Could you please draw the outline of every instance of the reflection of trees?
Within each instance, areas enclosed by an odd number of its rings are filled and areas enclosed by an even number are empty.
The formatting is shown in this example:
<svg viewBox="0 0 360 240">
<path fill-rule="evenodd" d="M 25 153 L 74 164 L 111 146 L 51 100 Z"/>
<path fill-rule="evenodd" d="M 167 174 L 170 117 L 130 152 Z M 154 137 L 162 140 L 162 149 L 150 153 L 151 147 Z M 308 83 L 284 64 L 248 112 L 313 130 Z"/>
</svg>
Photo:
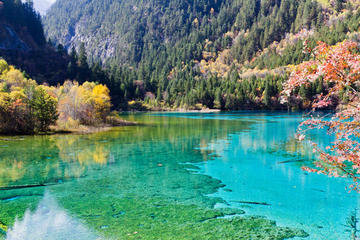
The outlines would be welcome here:
<svg viewBox="0 0 360 240">
<path fill-rule="evenodd" d="M 73 163 L 78 163 L 78 167 L 85 168 L 92 165 L 104 165 L 107 163 L 109 154 L 109 144 L 102 142 L 97 141 L 90 135 L 86 138 L 80 135 L 68 135 L 66 136 L 51 136 L 55 139 L 56 145 L 59 150 L 59 159 L 64 162 Z"/>
<path fill-rule="evenodd" d="M 9 161 L 6 160 L 8 159 L 2 159 L 2 161 L 0 163 L 0 185 L 3 186 L 7 186 L 7 182 L 9 181 L 14 182 L 22 178 L 25 174 L 26 170 L 23 166 L 23 162 L 21 161 L 13 160 L 9 165 Z"/>
<path fill-rule="evenodd" d="M 1 186 L 8 186 L 58 182 L 63 179 L 63 183 L 48 188 L 53 193 L 63 206 L 73 214 L 83 218 L 84 212 L 98 211 L 103 215 L 104 209 L 100 207 L 105 202 L 110 200 L 105 197 L 110 196 L 112 201 L 117 201 L 125 196 L 130 196 L 144 199 L 155 196 L 178 202 L 203 204 L 208 206 L 214 203 L 206 195 L 212 193 L 220 186 L 220 182 L 204 175 L 191 174 L 186 169 L 190 165 L 183 165 L 178 163 L 195 162 L 210 159 L 209 150 L 195 150 L 201 145 L 227 137 L 229 133 L 242 130 L 248 126 L 248 122 L 242 121 L 207 120 L 157 117 L 147 115 L 132 116 L 134 120 L 151 124 L 143 126 L 122 127 L 108 132 L 103 132 L 85 135 L 62 135 L 27 137 L 20 141 L 0 141 L 0 145 L 7 145 L 0 153 L 0 167 L 7 170 L 0 171 Z M 7 218 L 15 220 L 16 213 L 24 214 L 16 210 L 17 201 L 5 203 L 0 201 L 0 206 L 11 210 L 12 215 Z M 105 218 L 112 222 L 114 212 L 110 212 Z M 86 206 L 99 206 L 99 209 L 90 208 Z M 0 197 L 5 196 L 6 192 L 0 192 Z M 72 178 L 81 178 L 77 181 L 70 181 Z M 18 194 L 24 194 L 25 190 L 19 190 Z M 32 201 L 30 198 L 22 198 Z M 109 207 L 109 204 L 102 206 Z M 11 224 L 10 220 L 6 224 Z"/>
<path fill-rule="evenodd" d="M 0 155 L 0 183 L 2 187 L 10 185 L 20 185 L 26 182 L 32 184 L 47 175 L 44 171 L 49 168 L 49 157 L 57 153 L 53 142 L 46 137 L 38 136 L 40 137 L 31 137 L 21 138 L 15 137 L 6 139 L 6 141 L 0 139 L 1 150 Z M 38 167 L 34 165 L 38 163 Z"/>
<path fill-rule="evenodd" d="M 140 166 L 155 167 L 163 161 L 171 161 L 175 164 L 182 162 L 196 162 L 210 159 L 209 153 L 214 151 L 221 156 L 221 148 L 207 147 L 209 143 L 215 143 L 227 139 L 229 135 L 243 130 L 249 127 L 250 123 L 245 120 L 239 120 L 199 119 L 156 116 L 145 114 L 136 114 L 123 117 L 128 120 L 146 124 L 137 126 L 122 127 L 106 132 L 102 132 L 86 135 L 61 135 L 26 137 L 22 140 L 18 138 L 12 138 L 13 141 L 0 141 L 1 150 L 0 155 L 0 186 L 32 184 L 53 182 L 87 176 L 90 171 L 102 169 L 113 163 L 123 165 L 123 169 L 136 168 Z M 295 131 L 297 121 L 281 121 L 281 130 L 277 124 L 272 128 L 262 115 L 256 123 L 257 134 L 244 132 L 239 139 L 239 144 L 243 151 L 266 151 L 281 154 L 293 153 L 305 159 L 310 159 L 313 155 L 308 146 L 294 140 L 292 132 L 288 133 L 290 128 Z M 288 132 L 284 142 L 279 142 L 279 131 Z"/>
<path fill-rule="evenodd" d="M 299 160 L 306 161 L 305 165 L 313 163 L 311 162 L 318 157 L 313 151 L 313 146 L 308 142 L 303 141 L 299 141 L 294 137 L 295 133 L 293 135 L 287 138 L 287 139 L 276 144 L 272 147 L 272 151 L 275 151 L 281 153 L 290 157 L 295 157 Z M 312 138 L 319 146 L 323 146 L 327 144 L 332 139 L 327 135 L 326 131 L 318 130 L 314 130 L 311 133 Z M 300 164 L 304 166 L 304 163 Z"/>
<path fill-rule="evenodd" d="M 13 137 L 13 141 L 6 141 L 7 147 L 3 147 L 0 157 L 0 184 L 2 187 L 12 185 L 24 185 L 38 183 L 47 183 L 69 178 L 75 178 L 83 176 L 88 168 L 93 165 L 103 165 L 107 163 L 109 153 L 109 149 L 105 144 L 94 141 L 87 145 L 82 144 L 84 137 L 79 135 L 56 135 L 52 136 L 45 136 L 27 137 L 20 142 Z"/>
<path fill-rule="evenodd" d="M 266 119 L 268 114 L 264 114 L 263 119 L 259 119 L 256 124 L 256 127 L 248 133 L 242 133 L 239 137 L 239 146 L 248 151 L 257 152 L 269 152 L 283 155 L 289 157 L 295 157 L 304 160 L 310 160 L 314 158 L 313 147 L 304 142 L 300 142 L 295 139 L 296 130 L 301 119 L 301 115 L 298 114 L 290 115 L 281 119 L 274 118 Z M 316 141 L 319 145 L 323 145 L 325 141 L 329 141 L 328 137 L 324 138 L 323 135 L 327 133 L 319 131 L 314 131 L 312 134 L 313 139 L 316 139 Z"/>
<path fill-rule="evenodd" d="M 109 164 L 126 160 L 127 164 L 139 165 L 139 155 L 143 155 L 140 159 L 145 161 L 147 165 L 158 164 L 157 158 L 167 154 L 177 154 L 176 162 L 191 162 L 208 159 L 209 150 L 193 150 L 200 145 L 203 146 L 212 141 L 221 138 L 226 138 L 229 133 L 243 129 L 249 124 L 244 121 L 237 121 L 235 125 L 233 121 L 219 120 L 201 120 L 201 119 L 157 117 L 146 115 L 128 115 L 129 119 L 147 124 L 143 126 L 122 127 L 108 132 L 102 132 L 86 135 L 63 135 L 41 136 L 30 136 L 22 139 L 16 138 L 6 139 L 12 141 L 0 141 L 0 146 L 5 146 L 0 153 L 0 182 L 1 186 L 32 184 L 53 182 L 85 176 L 89 170 L 102 168 Z M 162 142 L 161 149 L 156 148 L 149 143 Z M 190 152 L 191 154 L 184 156 L 180 152 Z M 135 162 L 128 162 L 129 158 Z"/>
<path fill-rule="evenodd" d="M 215 140 L 227 138 L 228 134 L 246 129 L 251 124 L 245 120 L 239 120 L 235 121 L 215 119 L 196 119 L 196 114 L 193 115 L 194 118 L 185 118 L 172 117 L 170 118 L 161 116 L 143 115 L 136 115 L 136 114 L 123 117 L 130 121 L 134 121 L 147 124 L 145 128 L 142 126 L 133 127 L 134 135 L 124 135 L 123 137 L 130 141 L 137 141 L 141 140 L 154 141 L 163 140 L 165 139 L 175 146 L 181 146 L 182 149 L 188 148 L 187 149 L 206 145 L 206 144 Z M 186 114 L 187 117 L 192 115 Z M 200 114 L 200 117 L 205 116 Z"/>
</svg>

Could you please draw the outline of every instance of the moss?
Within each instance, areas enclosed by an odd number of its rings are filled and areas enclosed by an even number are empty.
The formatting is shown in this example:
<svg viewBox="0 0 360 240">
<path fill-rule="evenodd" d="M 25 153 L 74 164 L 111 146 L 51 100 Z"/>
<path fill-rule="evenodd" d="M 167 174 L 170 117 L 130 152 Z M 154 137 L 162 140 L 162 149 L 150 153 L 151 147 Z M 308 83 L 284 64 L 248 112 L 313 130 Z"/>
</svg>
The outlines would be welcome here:
<svg viewBox="0 0 360 240">
<path fill-rule="evenodd" d="M 214 209 L 202 207 L 195 205 L 187 205 L 166 201 L 160 198 L 137 198 L 127 197 L 119 199 L 115 199 L 111 197 L 98 198 L 93 200 L 88 196 L 86 200 L 83 198 L 73 199 L 74 202 L 70 202 L 64 199 L 64 207 L 77 216 L 85 221 L 91 228 L 96 230 L 106 238 L 115 239 L 174 239 L 175 235 L 177 239 L 281 239 L 285 239 L 295 237 L 307 237 L 306 233 L 302 231 L 288 228 L 277 227 L 275 222 L 259 217 L 243 217 L 223 218 L 224 216 L 245 213 L 237 209 Z M 81 205 L 74 203 L 81 202 Z"/>
<path fill-rule="evenodd" d="M 225 215 L 230 215 L 230 216 L 234 215 L 238 215 L 245 214 L 245 211 L 241 210 L 242 209 L 232 208 L 219 208 L 221 209 L 216 209 L 220 211 Z"/>
<path fill-rule="evenodd" d="M 37 204 L 41 198 L 42 197 L 36 196 L 27 196 L 25 197 L 21 197 L 15 200 L 7 201 L 1 201 L 0 204 L 0 228 L 6 231 L 5 228 L 13 225 L 16 219 L 16 218 L 21 219 L 24 215 L 26 210 L 35 210 L 37 205 Z"/>
</svg>

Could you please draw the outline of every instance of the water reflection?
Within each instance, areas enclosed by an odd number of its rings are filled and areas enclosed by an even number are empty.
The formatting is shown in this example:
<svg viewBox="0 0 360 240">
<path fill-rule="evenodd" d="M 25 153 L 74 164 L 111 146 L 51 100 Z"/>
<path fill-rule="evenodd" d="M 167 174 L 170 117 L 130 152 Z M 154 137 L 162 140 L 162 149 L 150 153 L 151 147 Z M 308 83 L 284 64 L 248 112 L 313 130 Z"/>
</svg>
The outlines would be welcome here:
<svg viewBox="0 0 360 240">
<path fill-rule="evenodd" d="M 97 170 L 131 157 L 135 154 L 143 154 L 151 151 L 148 142 L 166 141 L 172 148 L 182 152 L 191 151 L 198 145 L 205 145 L 210 141 L 220 138 L 226 138 L 229 133 L 242 130 L 249 125 L 245 120 L 235 125 L 230 122 L 217 119 L 211 120 L 187 119 L 156 117 L 149 115 L 129 115 L 128 119 L 146 123 L 146 126 L 124 127 L 108 132 L 103 132 L 86 135 L 69 135 L 37 136 L 21 138 L 0 138 L 0 145 L 5 147 L 0 148 L 0 187 L 29 184 L 48 183 L 55 183 L 84 177 L 93 169 Z M 202 160 L 209 160 L 208 151 L 201 150 Z"/>
<path fill-rule="evenodd" d="M 49 240 L 47 239 L 56 240 L 67 240 L 72 239 L 85 240 L 98 240 L 102 239 L 76 219 L 70 216 L 66 211 L 61 208 L 53 197 L 49 193 L 45 193 L 37 208 L 34 212 L 27 210 L 24 215 L 23 219 L 17 219 L 13 227 L 8 230 L 6 240 Z"/>
<path fill-rule="evenodd" d="M 88 169 L 94 166 L 99 167 L 108 164 L 111 159 L 109 144 L 92 140 L 91 138 L 84 142 L 84 136 L 76 135 L 69 136 L 64 136 L 29 137 L 21 141 L 8 139 L 8 147 L 0 150 L 0 187 L 5 187 L 14 185 L 18 185 L 44 183 L 52 183 L 81 177 L 86 173 Z"/>
<path fill-rule="evenodd" d="M 20 140 L 9 138 L 5 140 L 0 140 L 0 145 L 5 146 L 0 151 L 0 189 L 6 191 L 0 191 L 0 220 L 7 226 L 14 226 L 15 216 L 23 216 L 28 205 L 36 206 L 39 194 L 46 189 L 50 190 L 57 200 L 71 215 L 86 222 L 87 226 L 109 236 L 127 234 L 130 225 L 136 233 L 149 216 L 143 214 L 154 202 L 163 201 L 211 207 L 217 200 L 207 197 L 221 186 L 221 182 L 207 176 L 191 174 L 187 169 L 192 167 L 185 163 L 204 162 L 213 158 L 208 150 L 195 150 L 197 146 L 219 139 L 227 138 L 230 133 L 241 131 L 249 127 L 247 120 L 234 122 L 225 120 L 187 119 L 182 118 L 156 117 L 149 115 L 139 115 L 133 120 L 148 123 L 144 126 L 135 126 L 116 129 L 112 131 L 86 135 L 27 136 Z M 149 200 L 144 203 L 149 205 L 136 207 L 128 202 L 135 198 L 138 201 Z M 150 228 L 165 228 L 160 230 L 171 229 L 162 223 L 154 225 Z M 118 220 L 122 218 L 128 218 L 127 226 Z M 128 215 L 119 213 L 134 211 L 138 214 Z M 103 225 L 110 226 L 102 229 Z M 154 201 L 148 198 L 156 198 Z"/>
</svg>

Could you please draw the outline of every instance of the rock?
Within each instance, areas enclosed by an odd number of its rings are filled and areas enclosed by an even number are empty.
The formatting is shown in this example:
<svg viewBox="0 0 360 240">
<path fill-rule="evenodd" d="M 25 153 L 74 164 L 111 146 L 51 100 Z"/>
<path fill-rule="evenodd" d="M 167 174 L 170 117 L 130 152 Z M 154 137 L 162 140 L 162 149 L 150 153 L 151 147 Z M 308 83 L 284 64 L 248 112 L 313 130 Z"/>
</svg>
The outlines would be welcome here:
<svg viewBox="0 0 360 240">
<path fill-rule="evenodd" d="M 5 25 L 1 27 L 0 28 L 0 49 L 3 50 L 18 50 L 22 51 L 27 52 L 32 49 L 24 42 L 10 26 L 6 25 Z"/>
</svg>

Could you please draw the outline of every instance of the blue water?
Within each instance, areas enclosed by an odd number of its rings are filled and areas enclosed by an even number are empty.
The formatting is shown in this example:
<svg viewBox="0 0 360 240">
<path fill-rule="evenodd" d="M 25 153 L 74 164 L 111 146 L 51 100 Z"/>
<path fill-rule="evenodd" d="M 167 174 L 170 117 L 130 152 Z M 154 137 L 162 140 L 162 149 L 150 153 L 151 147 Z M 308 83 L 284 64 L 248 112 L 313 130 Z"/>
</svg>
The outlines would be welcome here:
<svg viewBox="0 0 360 240">
<path fill-rule="evenodd" d="M 316 156 L 307 142 L 298 142 L 294 138 L 298 124 L 307 116 L 301 113 L 267 112 L 231 112 L 227 113 L 155 113 L 122 115 L 126 119 L 140 122 L 144 125 L 119 128 L 112 131 L 85 135 L 70 135 L 7 137 L 0 137 L 0 221 L 8 226 L 8 239 L 23 239 L 16 236 L 27 236 L 31 239 L 42 239 L 38 236 L 46 236 L 50 239 L 68 239 L 63 236 L 75 236 L 79 239 L 97 239 L 101 236 L 123 239 L 156 239 L 157 234 L 164 239 L 177 239 L 172 234 L 174 229 L 182 233 L 182 224 L 188 224 L 190 230 L 195 222 L 190 222 L 204 212 L 194 210 L 193 206 L 210 207 L 216 202 L 215 208 L 239 208 L 245 210 L 246 215 L 264 216 L 282 226 L 304 229 L 309 235 L 308 240 L 330 239 L 350 239 L 351 232 L 346 220 L 356 211 L 359 216 L 359 194 L 345 189 L 352 182 L 347 179 L 334 178 L 302 171 L 301 167 L 310 163 Z M 315 131 L 310 133 L 314 141 L 325 147 L 332 139 L 325 132 Z M 9 186 L 24 186 L 44 183 L 47 187 L 42 187 L 7 190 Z M 176 203 L 192 207 L 179 209 L 168 216 L 166 211 L 173 210 Z M 155 216 L 165 217 L 164 222 L 157 222 Z M 225 201 L 216 201 L 218 197 Z"/>
<path fill-rule="evenodd" d="M 299 168 L 306 163 L 295 161 L 298 160 L 311 160 L 314 156 L 311 148 L 306 143 L 300 144 L 295 141 L 294 137 L 298 124 L 308 116 L 301 114 L 257 113 L 239 113 L 181 116 L 182 117 L 232 120 L 241 119 L 250 119 L 256 123 L 252 125 L 250 130 L 229 134 L 227 138 L 208 143 L 203 149 L 211 150 L 216 153 L 215 161 L 208 161 L 199 165 L 201 168 L 200 173 L 208 175 L 220 180 L 225 184 L 227 188 L 221 190 L 212 196 L 220 197 L 227 201 L 227 206 L 245 208 L 248 215 L 260 215 L 276 220 L 280 226 L 292 226 L 304 229 L 310 234 L 309 239 L 350 239 L 350 235 L 347 220 L 352 213 L 359 208 L 359 194 L 355 192 L 350 192 L 345 188 L 350 183 L 347 179 L 332 178 L 314 173 L 306 173 Z M 331 138 L 324 132 L 316 132 L 312 134 L 314 141 L 322 145 L 330 142 Z M 270 204 L 264 205 L 244 204 L 236 201 L 258 202 Z M 220 203 L 217 207 L 223 207 Z"/>
</svg>

